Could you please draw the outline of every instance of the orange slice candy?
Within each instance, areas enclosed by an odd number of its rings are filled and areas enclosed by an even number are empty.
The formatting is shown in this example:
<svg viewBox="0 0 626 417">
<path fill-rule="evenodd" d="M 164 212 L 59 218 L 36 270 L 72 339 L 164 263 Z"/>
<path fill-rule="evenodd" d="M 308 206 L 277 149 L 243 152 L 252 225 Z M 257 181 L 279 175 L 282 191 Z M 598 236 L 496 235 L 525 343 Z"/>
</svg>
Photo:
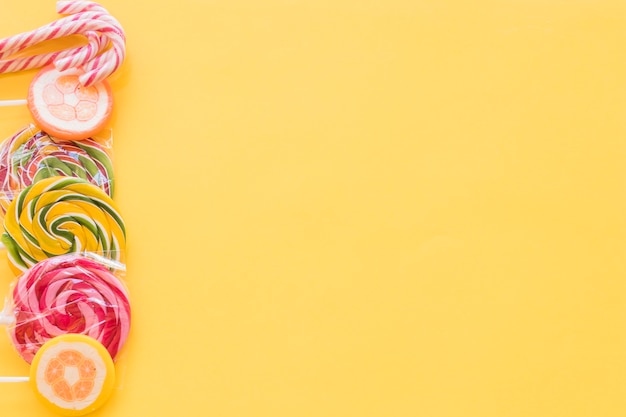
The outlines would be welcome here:
<svg viewBox="0 0 626 417">
<path fill-rule="evenodd" d="M 37 397 L 51 410 L 66 416 L 80 416 L 94 411 L 107 401 L 114 387 L 115 373 L 113 362 L 106 348 L 93 338 L 84 335 L 74 334 L 67 334 L 50 340 L 39 349 L 32 363 L 30 381 Z"/>
<path fill-rule="evenodd" d="M 107 81 L 103 81 L 89 87 L 82 86 L 79 82 L 79 76 L 84 72 L 80 69 L 74 68 L 60 72 L 53 66 L 48 66 L 41 70 L 34 78 L 30 85 L 28 94 L 27 105 L 36 123 L 42 130 L 55 137 L 66 140 L 82 140 L 94 135 L 103 129 L 111 117 L 113 101 L 111 89 Z"/>
</svg>

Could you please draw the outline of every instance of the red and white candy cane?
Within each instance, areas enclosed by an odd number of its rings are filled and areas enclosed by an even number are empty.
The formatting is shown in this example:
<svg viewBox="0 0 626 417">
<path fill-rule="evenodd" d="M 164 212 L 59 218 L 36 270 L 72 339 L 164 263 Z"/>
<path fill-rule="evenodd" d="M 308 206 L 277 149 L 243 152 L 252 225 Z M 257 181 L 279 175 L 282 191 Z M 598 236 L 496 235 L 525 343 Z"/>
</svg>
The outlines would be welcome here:
<svg viewBox="0 0 626 417">
<path fill-rule="evenodd" d="M 6 38 L 0 39 L 0 73 L 15 72 L 44 66 L 54 63 L 58 70 L 62 71 L 71 67 L 82 66 L 85 72 L 80 78 L 81 85 L 90 86 L 106 78 L 119 68 L 125 57 L 125 37 L 124 32 L 119 22 L 97 3 L 86 1 L 58 1 L 57 6 L 57 13 L 69 15 L 34 30 Z M 88 41 L 87 45 L 54 52 L 24 57 L 12 57 L 28 48 L 44 41 L 66 37 L 72 35 L 84 35 Z"/>
<path fill-rule="evenodd" d="M 0 56 L 5 51 L 4 56 L 11 56 L 20 51 L 44 41 L 72 35 L 81 34 L 88 38 L 89 42 L 85 47 L 73 48 L 62 51 L 12 59 L 3 59 L 0 63 L 0 73 L 13 72 L 41 67 L 53 63 L 60 70 L 64 70 L 76 64 L 83 64 L 86 71 L 80 82 L 87 87 L 104 79 L 117 70 L 125 58 L 125 39 L 121 28 L 109 19 L 110 15 L 99 13 L 86 12 L 64 18 L 36 30 L 0 40 Z M 93 36 L 94 32 L 100 35 L 97 39 Z M 111 48 L 102 52 L 110 44 Z"/>
<path fill-rule="evenodd" d="M 61 70 L 66 70 L 73 67 L 79 67 L 87 63 L 93 59 L 106 48 L 107 44 L 106 40 L 94 31 L 87 31 L 84 34 L 88 41 L 86 45 L 79 47 L 37 55 L 9 59 L 0 61 L 0 72 L 6 73 L 38 68 L 54 63 L 57 68 Z"/>
<path fill-rule="evenodd" d="M 94 11 L 107 12 L 106 9 L 99 4 L 91 1 L 77 0 L 62 0 L 57 2 L 56 8 L 58 14 L 67 15 L 74 14 L 89 11 Z"/>
</svg>

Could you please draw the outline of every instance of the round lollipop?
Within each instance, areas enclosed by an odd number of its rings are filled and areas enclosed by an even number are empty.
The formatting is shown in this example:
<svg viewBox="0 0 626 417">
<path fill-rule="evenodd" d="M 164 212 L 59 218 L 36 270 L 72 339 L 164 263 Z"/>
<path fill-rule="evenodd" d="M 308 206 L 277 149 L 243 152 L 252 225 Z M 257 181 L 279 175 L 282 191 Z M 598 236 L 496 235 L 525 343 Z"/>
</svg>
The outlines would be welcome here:
<svg viewBox="0 0 626 417">
<path fill-rule="evenodd" d="M 21 130 L 0 145 L 0 207 L 4 213 L 9 204 L 21 190 L 39 180 L 53 176 L 70 176 L 82 178 L 103 189 L 111 197 L 113 193 L 113 171 L 112 162 L 105 146 L 96 140 L 90 138 L 80 141 L 59 141 L 31 125 Z"/>
<path fill-rule="evenodd" d="M 82 68 L 78 67 L 60 70 L 52 66 L 46 66 L 36 75 L 29 86 L 27 100 L 0 100 L 0 106 L 10 106 L 26 104 L 36 124 L 50 134 L 60 139 L 78 141 L 89 138 L 104 129 L 112 115 L 113 99 L 111 87 L 105 79 L 86 87 L 80 83 L 80 77 L 86 73 Z"/>
<path fill-rule="evenodd" d="M 96 410 L 106 402 L 112 393 L 115 385 L 115 370 L 111 357 L 103 346 L 97 341 L 85 335 L 68 334 L 57 337 L 48 341 L 37 353 L 33 361 L 30 371 L 30 377 L 0 377 L 0 382 L 29 382 L 37 398 L 50 410 L 65 416 L 81 416 Z"/>
<path fill-rule="evenodd" d="M 130 329 L 130 306 L 127 291 L 119 279 L 102 263 L 88 257 L 76 254 L 71 254 L 48 259 L 37 264 L 19 278 L 12 292 L 12 314 L 15 320 L 9 327 L 10 337 L 20 356 L 29 363 L 44 343 L 51 339 L 64 334 L 84 334 L 98 341 L 107 349 L 112 358 L 116 357 L 126 340 Z"/>
<path fill-rule="evenodd" d="M 81 140 L 89 137 L 102 130 L 111 117 L 113 102 L 111 89 L 106 79 L 87 88 L 79 83 L 79 76 L 85 72 L 78 68 L 71 68 L 61 72 L 53 66 L 48 66 L 41 70 L 31 82 L 28 95 L 28 107 L 37 125 L 54 136 L 68 140 Z"/>
<path fill-rule="evenodd" d="M 30 375 L 30 382 L 37 397 L 51 410 L 66 416 L 80 416 L 95 410 L 105 403 L 113 391 L 115 379 L 115 370 L 111 357 L 101 344 L 92 338 L 82 335 L 65 335 L 50 340 L 39 350 L 32 364 Z"/>
<path fill-rule="evenodd" d="M 68 177 L 51 177 L 42 180 L 22 190 L 9 206 L 4 219 L 5 234 L 1 238 L 7 248 L 10 265 L 13 271 L 18 274 L 39 262 L 50 257 L 71 253 L 82 252 L 94 253 L 115 261 L 121 261 L 125 247 L 125 226 L 113 200 L 101 189 L 80 178 Z"/>
</svg>

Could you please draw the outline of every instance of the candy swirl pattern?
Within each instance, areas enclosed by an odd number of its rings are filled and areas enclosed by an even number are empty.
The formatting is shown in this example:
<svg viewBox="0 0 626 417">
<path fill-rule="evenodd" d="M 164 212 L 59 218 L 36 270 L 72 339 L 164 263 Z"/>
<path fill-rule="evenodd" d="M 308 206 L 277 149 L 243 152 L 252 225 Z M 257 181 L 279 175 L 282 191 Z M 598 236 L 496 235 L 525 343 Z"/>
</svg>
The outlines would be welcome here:
<svg viewBox="0 0 626 417">
<path fill-rule="evenodd" d="M 90 252 L 114 261 L 122 261 L 126 243 L 126 233 L 124 223 L 113 200 L 100 188 L 80 178 L 68 177 L 50 177 L 37 182 L 23 190 L 9 206 L 4 219 L 5 232 L 1 239 L 7 248 L 11 268 L 17 274 L 50 257 L 79 252 Z"/>
<path fill-rule="evenodd" d="M 42 344 L 54 337 L 70 333 L 87 335 L 99 341 L 109 352 L 114 359 L 127 339 L 130 328 L 130 306 L 127 291 L 118 278 L 99 262 L 79 254 L 72 254 L 48 259 L 39 263 L 19 278 L 12 292 L 14 312 L 16 321 L 9 329 L 11 339 L 21 357 L 30 364 Z"/>
<path fill-rule="evenodd" d="M 54 139 L 46 133 L 31 126 L 23 129 L 7 140 L 0 147 L 0 207 L 4 214 L 10 203 L 21 190 L 42 179 L 54 176 L 70 176 L 84 179 L 104 190 L 109 196 L 113 196 L 114 179 L 112 162 L 105 146 L 92 138 L 79 141 L 61 141 Z"/>
</svg>

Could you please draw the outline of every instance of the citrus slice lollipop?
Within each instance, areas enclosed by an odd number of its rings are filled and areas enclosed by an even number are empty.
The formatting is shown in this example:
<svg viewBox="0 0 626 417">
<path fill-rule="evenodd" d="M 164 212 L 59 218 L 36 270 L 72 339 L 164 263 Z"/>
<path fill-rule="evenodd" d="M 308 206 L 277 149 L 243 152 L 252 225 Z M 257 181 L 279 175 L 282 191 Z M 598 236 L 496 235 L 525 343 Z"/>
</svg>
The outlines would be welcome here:
<svg viewBox="0 0 626 417">
<path fill-rule="evenodd" d="M 66 416 L 80 416 L 94 411 L 106 402 L 113 391 L 115 379 L 115 369 L 111 357 L 107 351 L 98 341 L 85 335 L 67 334 L 50 340 L 38 351 L 32 363 L 29 381 L 37 397 L 45 406 L 53 411 Z"/>
<path fill-rule="evenodd" d="M 51 135 L 66 140 L 82 140 L 94 135 L 103 129 L 111 116 L 113 101 L 111 89 L 106 79 L 87 88 L 80 84 L 79 77 L 85 72 L 81 69 L 73 68 L 60 72 L 53 66 L 48 66 L 43 69 L 35 76 L 30 85 L 28 94 L 27 105 L 37 125 Z"/>
</svg>

